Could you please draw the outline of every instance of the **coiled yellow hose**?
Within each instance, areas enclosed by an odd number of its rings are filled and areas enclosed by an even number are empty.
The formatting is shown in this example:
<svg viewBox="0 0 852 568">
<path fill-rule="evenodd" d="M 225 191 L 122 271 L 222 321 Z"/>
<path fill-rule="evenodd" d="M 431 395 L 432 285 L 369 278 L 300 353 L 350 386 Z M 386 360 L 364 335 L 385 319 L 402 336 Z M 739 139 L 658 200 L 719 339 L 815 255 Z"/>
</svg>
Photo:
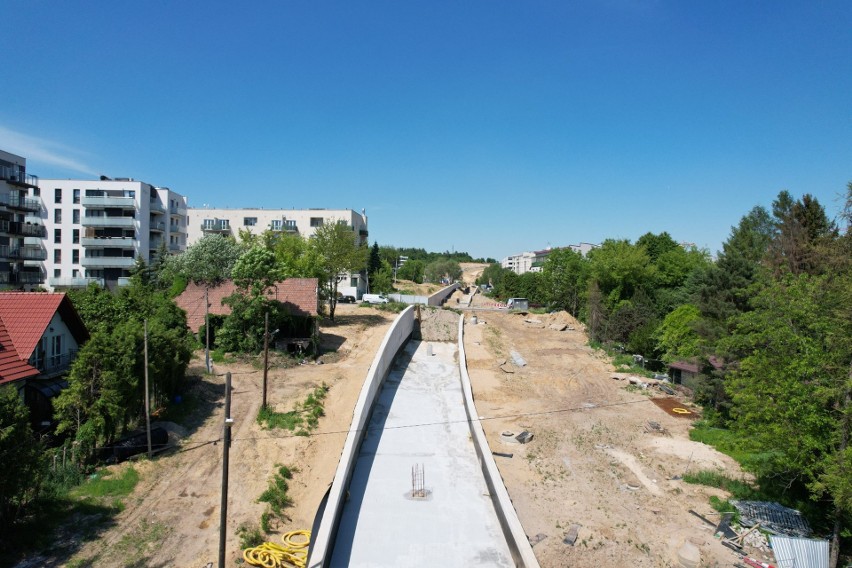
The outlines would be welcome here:
<svg viewBox="0 0 852 568">
<path fill-rule="evenodd" d="M 285 533 L 282 537 L 283 546 L 270 542 L 264 542 L 259 547 L 248 548 L 243 551 L 243 558 L 249 565 L 267 568 L 305 568 L 307 561 L 309 543 L 311 534 L 309 530 L 296 530 Z"/>
</svg>

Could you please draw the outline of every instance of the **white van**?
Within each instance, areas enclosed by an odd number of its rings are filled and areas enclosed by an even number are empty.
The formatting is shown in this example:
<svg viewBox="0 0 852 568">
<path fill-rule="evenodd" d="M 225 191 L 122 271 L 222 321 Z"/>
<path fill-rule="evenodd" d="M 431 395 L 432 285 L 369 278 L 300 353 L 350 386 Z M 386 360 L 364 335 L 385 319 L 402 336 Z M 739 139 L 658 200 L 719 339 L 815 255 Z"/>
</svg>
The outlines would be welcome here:
<svg viewBox="0 0 852 568">
<path fill-rule="evenodd" d="M 363 294 L 362 301 L 367 303 L 374 304 L 382 304 L 389 303 L 390 300 L 385 296 L 381 294 Z"/>
</svg>

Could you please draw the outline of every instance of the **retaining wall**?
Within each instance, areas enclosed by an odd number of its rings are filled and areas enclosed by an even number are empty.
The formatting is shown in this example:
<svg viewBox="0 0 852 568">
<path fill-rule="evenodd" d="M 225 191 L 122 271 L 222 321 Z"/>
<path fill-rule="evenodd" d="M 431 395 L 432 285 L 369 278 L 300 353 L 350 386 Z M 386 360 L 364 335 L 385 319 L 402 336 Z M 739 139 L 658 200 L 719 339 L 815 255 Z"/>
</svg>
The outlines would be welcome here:
<svg viewBox="0 0 852 568">
<path fill-rule="evenodd" d="M 388 331 L 370 367 L 353 413 L 353 419 L 329 493 L 327 503 L 319 527 L 314 536 L 308 563 L 309 568 L 317 568 L 329 566 L 332 555 L 332 546 L 335 539 L 344 501 L 370 417 L 373 405 L 397 353 L 412 335 L 414 324 L 414 307 L 409 305 L 397 318 Z"/>
<path fill-rule="evenodd" d="M 459 365 L 461 374 L 462 390 L 473 442 L 493 504 L 496 513 L 516 566 L 526 568 L 538 568 L 539 564 L 534 554 L 495 462 L 475 407 L 469 375 L 467 369 L 464 345 L 464 315 L 459 320 L 458 342 L 459 346 Z"/>
<path fill-rule="evenodd" d="M 460 283 L 455 283 L 446 287 L 429 296 L 428 301 L 428 306 L 441 306 L 444 301 L 458 288 L 460 287 Z"/>
</svg>

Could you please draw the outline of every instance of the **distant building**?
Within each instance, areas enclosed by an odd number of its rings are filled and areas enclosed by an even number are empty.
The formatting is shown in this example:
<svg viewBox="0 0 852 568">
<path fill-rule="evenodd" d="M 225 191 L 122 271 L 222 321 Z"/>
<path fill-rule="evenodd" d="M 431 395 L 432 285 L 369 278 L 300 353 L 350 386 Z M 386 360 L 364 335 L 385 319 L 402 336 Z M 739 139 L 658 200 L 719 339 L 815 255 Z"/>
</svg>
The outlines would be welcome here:
<svg viewBox="0 0 852 568">
<path fill-rule="evenodd" d="M 109 179 L 103 176 L 100 180 L 73 180 L 43 179 L 38 182 L 44 206 L 42 210 L 43 221 L 47 231 L 47 247 L 49 251 L 44 263 L 47 274 L 47 285 L 51 290 L 84 287 L 92 281 L 109 288 L 125 285 L 138 256 L 149 263 L 164 244 L 168 253 L 184 252 L 187 242 L 187 202 L 185 197 L 171 190 L 128 178 Z"/>
<path fill-rule="evenodd" d="M 559 247 L 555 249 L 548 248 L 543 250 L 528 252 L 524 252 L 506 257 L 500 262 L 503 268 L 511 270 L 520 275 L 529 272 L 540 272 L 549 254 L 554 250 L 569 249 L 579 253 L 585 256 L 592 250 L 599 247 L 599 245 L 588 243 L 581 243 L 576 245 L 568 245 L 564 247 Z"/>
<path fill-rule="evenodd" d="M 244 230 L 256 235 L 268 231 L 297 235 L 307 239 L 315 233 L 317 228 L 329 223 L 344 223 L 354 231 L 357 244 L 368 245 L 368 226 L 366 212 L 359 213 L 350 209 L 268 209 L 246 208 L 236 209 L 188 208 L 189 225 L 188 234 L 188 244 L 193 244 L 207 234 L 219 234 L 238 237 L 240 231 Z M 340 274 L 338 292 L 343 295 L 351 295 L 359 299 L 367 290 L 366 271 L 359 274 Z"/>
<path fill-rule="evenodd" d="M 26 158 L 0 150 L 0 290 L 13 288 L 27 290 L 35 288 L 44 284 L 45 278 L 43 263 L 48 256 L 44 241 L 46 229 L 42 221 L 42 205 L 39 195 L 38 177 L 26 173 Z"/>
</svg>

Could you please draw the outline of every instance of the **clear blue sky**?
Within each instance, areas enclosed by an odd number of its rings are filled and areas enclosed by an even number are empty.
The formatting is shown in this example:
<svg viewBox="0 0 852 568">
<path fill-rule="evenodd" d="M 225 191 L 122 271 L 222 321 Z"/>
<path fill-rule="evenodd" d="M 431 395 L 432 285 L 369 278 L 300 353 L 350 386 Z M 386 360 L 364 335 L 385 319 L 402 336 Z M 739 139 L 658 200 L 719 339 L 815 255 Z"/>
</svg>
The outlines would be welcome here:
<svg viewBox="0 0 852 568">
<path fill-rule="evenodd" d="M 676 239 L 717 250 L 739 218 L 756 204 L 768 205 L 781 189 L 814 194 L 833 216 L 852 173 L 852 2 L 714 1 L 473 1 L 67 2 L 11 0 L 5 3 L 6 27 L 0 38 L 4 77 L 0 97 L 0 148 L 28 157 L 29 172 L 44 177 L 127 176 L 170 188 L 188 196 L 191 206 L 367 209 L 371 242 L 439 251 L 453 249 L 498 258 L 525 250 L 667 231 Z"/>
</svg>

